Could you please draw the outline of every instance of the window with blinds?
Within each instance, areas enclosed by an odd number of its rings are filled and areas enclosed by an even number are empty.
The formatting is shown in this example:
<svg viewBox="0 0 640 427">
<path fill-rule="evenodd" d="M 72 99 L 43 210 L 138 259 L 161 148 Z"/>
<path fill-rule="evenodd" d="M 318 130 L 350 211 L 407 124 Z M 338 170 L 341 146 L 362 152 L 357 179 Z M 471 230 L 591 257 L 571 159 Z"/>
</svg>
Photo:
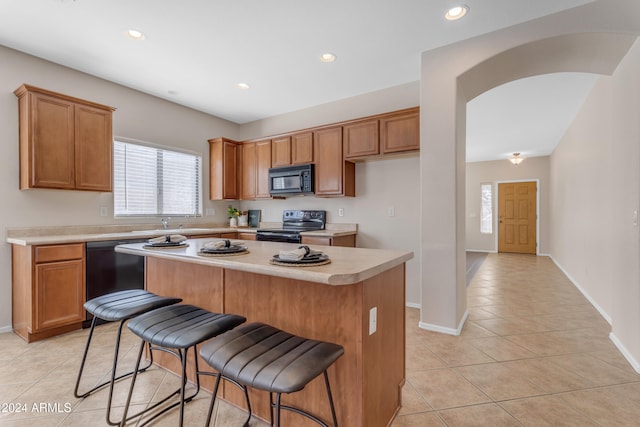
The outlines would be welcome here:
<svg viewBox="0 0 640 427">
<path fill-rule="evenodd" d="M 120 141 L 114 141 L 114 216 L 201 216 L 202 211 L 201 167 L 203 159 L 199 155 Z"/>
</svg>

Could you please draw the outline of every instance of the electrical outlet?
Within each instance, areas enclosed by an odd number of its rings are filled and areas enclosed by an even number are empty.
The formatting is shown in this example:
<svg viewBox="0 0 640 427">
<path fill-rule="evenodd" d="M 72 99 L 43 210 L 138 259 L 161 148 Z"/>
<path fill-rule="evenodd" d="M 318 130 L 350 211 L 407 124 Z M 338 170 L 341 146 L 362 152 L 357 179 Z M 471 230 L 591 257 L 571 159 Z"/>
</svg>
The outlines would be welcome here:
<svg viewBox="0 0 640 427">
<path fill-rule="evenodd" d="M 369 335 L 371 335 L 376 332 L 377 328 L 377 307 L 374 307 L 370 309 L 369 324 Z"/>
<path fill-rule="evenodd" d="M 388 208 L 388 216 L 390 217 L 394 217 L 395 215 L 395 208 L 392 206 Z"/>
<path fill-rule="evenodd" d="M 339 217 L 343 217 L 344 215 L 344 208 L 339 208 L 338 211 L 338 215 Z"/>
<path fill-rule="evenodd" d="M 100 209 L 100 215 L 101 217 L 105 217 L 108 216 L 108 208 L 105 206 L 101 206 Z"/>
<path fill-rule="evenodd" d="M 205 213 L 206 216 L 214 216 L 215 214 L 215 209 L 213 208 L 206 208 Z"/>
</svg>

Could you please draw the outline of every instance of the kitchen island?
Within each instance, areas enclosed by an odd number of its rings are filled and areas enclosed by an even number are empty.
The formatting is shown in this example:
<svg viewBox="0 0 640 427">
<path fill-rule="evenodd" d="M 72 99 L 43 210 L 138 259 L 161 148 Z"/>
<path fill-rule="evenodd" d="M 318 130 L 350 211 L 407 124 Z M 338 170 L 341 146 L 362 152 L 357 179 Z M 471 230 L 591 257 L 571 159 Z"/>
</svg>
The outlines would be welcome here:
<svg viewBox="0 0 640 427">
<path fill-rule="evenodd" d="M 162 295 L 182 297 L 185 303 L 196 305 L 211 311 L 238 314 L 246 317 L 248 322 L 263 322 L 301 336 L 338 343 L 345 348 L 345 353 L 329 370 L 339 424 L 345 426 L 388 426 L 400 407 L 401 391 L 405 376 L 405 262 L 414 257 L 411 252 L 323 246 L 311 246 L 328 254 L 332 262 L 326 265 L 311 267 L 290 267 L 270 264 L 270 259 L 281 250 L 296 249 L 296 244 L 246 241 L 248 254 L 220 257 L 200 256 L 198 252 L 202 245 L 216 239 L 190 239 L 186 248 L 160 249 L 145 249 L 142 243 L 117 246 L 117 251 L 146 257 L 145 284 L 147 290 Z M 322 377 L 314 380 L 301 392 L 285 396 L 285 401 L 305 408 L 327 420 L 331 418 Z M 269 420 L 268 393 L 250 390 L 253 410 L 261 418 Z M 225 400 L 242 407 L 245 399 L 235 386 L 225 384 L 221 394 Z M 282 417 L 285 425 L 310 426 L 314 424 L 299 416 L 285 412 Z M 161 365 L 177 373 L 178 363 L 165 353 L 154 359 Z M 211 389 L 213 383 L 210 378 L 204 378 L 204 388 Z M 370 319 L 370 312 L 375 308 L 375 319 Z"/>
</svg>

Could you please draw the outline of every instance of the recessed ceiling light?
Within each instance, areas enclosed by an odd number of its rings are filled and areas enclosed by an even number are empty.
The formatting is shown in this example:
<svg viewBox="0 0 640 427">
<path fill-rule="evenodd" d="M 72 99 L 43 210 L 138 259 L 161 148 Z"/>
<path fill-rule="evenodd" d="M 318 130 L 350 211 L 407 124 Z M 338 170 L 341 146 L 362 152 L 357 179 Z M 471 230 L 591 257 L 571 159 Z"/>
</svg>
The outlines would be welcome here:
<svg viewBox="0 0 640 427">
<path fill-rule="evenodd" d="M 250 85 L 246 83 L 238 83 L 237 82 L 236 87 L 243 90 L 246 90 L 250 88 Z"/>
<path fill-rule="evenodd" d="M 336 55 L 332 53 L 322 53 L 324 54 L 320 55 L 320 61 L 327 63 L 330 63 L 335 61 L 336 59 Z"/>
<path fill-rule="evenodd" d="M 469 7 L 465 5 L 460 5 L 450 8 L 445 15 L 446 20 L 451 20 L 451 21 L 460 19 L 464 16 L 465 16 L 469 9 Z"/>
<path fill-rule="evenodd" d="M 129 29 L 127 32 L 127 36 L 132 39 L 137 40 L 143 40 L 145 39 L 145 35 L 140 31 L 135 29 Z"/>
</svg>

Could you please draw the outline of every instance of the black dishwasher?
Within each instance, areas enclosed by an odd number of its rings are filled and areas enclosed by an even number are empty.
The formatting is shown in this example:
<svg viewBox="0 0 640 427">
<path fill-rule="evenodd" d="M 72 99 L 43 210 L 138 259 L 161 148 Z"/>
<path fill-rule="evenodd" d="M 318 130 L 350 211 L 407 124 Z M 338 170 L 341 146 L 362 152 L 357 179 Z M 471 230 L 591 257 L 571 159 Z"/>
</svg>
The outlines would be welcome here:
<svg viewBox="0 0 640 427">
<path fill-rule="evenodd" d="M 114 248 L 118 245 L 122 244 L 146 242 L 147 239 L 86 242 L 86 301 L 115 291 L 144 288 L 144 257 L 116 252 Z M 86 320 L 82 323 L 85 328 L 90 326 L 92 315 L 86 312 Z"/>
</svg>

